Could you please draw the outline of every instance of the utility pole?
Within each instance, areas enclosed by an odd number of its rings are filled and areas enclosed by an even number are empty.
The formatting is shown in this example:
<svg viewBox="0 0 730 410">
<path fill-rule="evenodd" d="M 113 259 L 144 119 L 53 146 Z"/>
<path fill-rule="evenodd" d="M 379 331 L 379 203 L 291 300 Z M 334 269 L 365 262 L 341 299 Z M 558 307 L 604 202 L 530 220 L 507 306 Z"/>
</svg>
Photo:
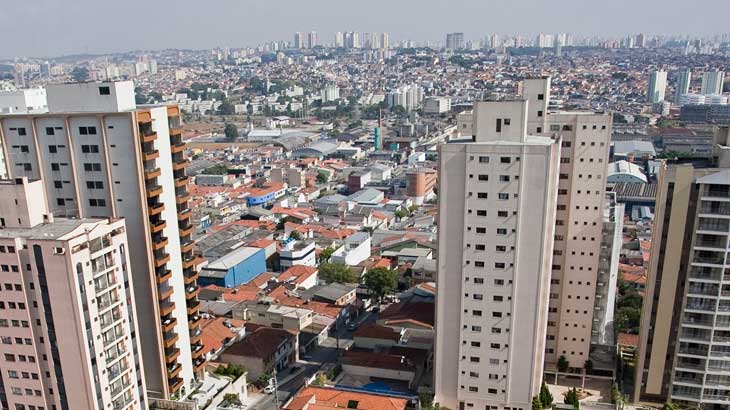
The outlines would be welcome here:
<svg viewBox="0 0 730 410">
<path fill-rule="evenodd" d="M 275 408 L 276 410 L 280 410 L 279 408 L 278 393 L 278 389 L 277 374 L 276 363 L 273 370 L 272 382 L 274 387 L 274 400 Z"/>
</svg>

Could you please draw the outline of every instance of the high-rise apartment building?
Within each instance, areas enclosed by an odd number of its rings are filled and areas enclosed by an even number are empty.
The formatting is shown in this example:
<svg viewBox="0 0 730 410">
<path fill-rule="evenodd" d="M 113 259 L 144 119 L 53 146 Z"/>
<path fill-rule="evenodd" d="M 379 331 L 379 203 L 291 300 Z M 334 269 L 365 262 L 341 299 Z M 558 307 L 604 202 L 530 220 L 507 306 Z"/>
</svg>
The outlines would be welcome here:
<svg viewBox="0 0 730 410">
<path fill-rule="evenodd" d="M 317 34 L 316 31 L 312 31 L 308 33 L 307 40 L 307 48 L 313 48 L 317 46 L 318 44 Z"/>
<path fill-rule="evenodd" d="M 665 164 L 660 168 L 651 252 L 645 292 L 633 398 L 636 401 L 670 401 L 694 408 L 708 409 L 727 409 L 730 405 L 730 272 L 728 255 L 730 231 L 730 130 L 724 126 L 715 136 L 715 161 L 709 164 Z"/>
<path fill-rule="evenodd" d="M 528 409 L 532 398 L 539 391 L 543 373 L 554 230 L 561 140 L 531 135 L 527 132 L 528 101 L 482 101 L 475 104 L 473 136 L 468 142 L 440 145 L 439 197 L 448 199 L 439 202 L 439 244 L 435 355 L 435 400 L 451 408 L 497 408 Z"/>
<path fill-rule="evenodd" d="M 147 408 L 139 341 L 138 315 L 135 306 L 127 230 L 123 219 L 102 219 L 90 218 L 54 219 L 45 199 L 45 188 L 42 181 L 16 178 L 0 181 L 0 262 L 3 280 L 0 296 L 0 356 L 0 407 L 4 409 L 94 409 L 142 410 Z"/>
<path fill-rule="evenodd" d="M 688 69 L 679 73 L 677 77 L 677 83 L 675 91 L 675 104 L 679 105 L 681 100 L 682 96 L 688 94 L 691 82 L 692 75 L 691 70 Z"/>
<path fill-rule="evenodd" d="M 448 50 L 459 50 L 464 49 L 464 33 L 448 33 L 446 36 L 446 43 L 445 48 Z"/>
<path fill-rule="evenodd" d="M 380 34 L 380 48 L 384 50 L 388 50 L 390 48 L 389 45 L 389 34 L 385 32 L 384 32 Z"/>
<path fill-rule="evenodd" d="M 197 267 L 203 260 L 194 256 L 187 187 L 186 158 L 178 106 L 135 106 L 133 82 L 118 82 L 51 85 L 47 87 L 48 114 L 0 115 L 0 136 L 8 177 L 13 178 L 25 177 L 43 181 L 48 207 L 53 215 L 79 218 L 98 217 L 124 217 L 130 242 L 129 249 L 137 311 L 145 313 L 137 318 L 147 388 L 150 396 L 166 398 L 185 389 L 189 392 L 196 373 L 202 371 L 203 363 L 197 295 Z"/>
<path fill-rule="evenodd" d="M 647 94 L 647 103 L 654 103 L 663 102 L 665 97 L 666 84 L 667 80 L 667 73 L 664 71 L 655 71 L 651 73 L 649 80 Z"/>
<path fill-rule="evenodd" d="M 725 73 L 716 69 L 715 70 L 704 72 L 702 79 L 701 92 L 703 95 L 720 94 L 723 88 Z"/>
<path fill-rule="evenodd" d="M 338 48 L 342 48 L 345 46 L 344 37 L 343 33 L 341 32 L 336 32 L 335 35 L 334 47 Z"/>
<path fill-rule="evenodd" d="M 596 301 L 597 286 L 609 286 L 598 280 L 601 269 L 600 257 L 604 223 L 605 191 L 612 125 L 612 115 L 600 112 L 585 112 L 547 111 L 550 98 L 550 77 L 525 79 L 520 85 L 518 92 L 529 102 L 528 119 L 528 133 L 559 138 L 562 142 L 559 177 L 554 250 L 549 309 L 546 351 L 547 364 L 555 364 L 560 356 L 564 356 L 573 368 L 583 368 L 591 353 L 591 342 L 595 334 L 593 330 Z"/>
<path fill-rule="evenodd" d="M 307 39 L 307 34 L 303 32 L 295 32 L 294 35 L 293 44 L 293 48 L 297 49 L 301 49 L 305 48 Z"/>
</svg>

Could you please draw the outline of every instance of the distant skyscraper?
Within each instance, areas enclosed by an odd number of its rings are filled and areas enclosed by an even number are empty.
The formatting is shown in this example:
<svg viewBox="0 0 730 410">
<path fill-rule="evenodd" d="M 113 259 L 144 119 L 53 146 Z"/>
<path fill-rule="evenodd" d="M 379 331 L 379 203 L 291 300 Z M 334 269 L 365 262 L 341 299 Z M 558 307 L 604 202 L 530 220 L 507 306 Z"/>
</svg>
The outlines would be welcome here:
<svg viewBox="0 0 730 410">
<path fill-rule="evenodd" d="M 724 80 L 725 73 L 716 69 L 715 70 L 704 72 L 702 79 L 701 93 L 705 95 L 712 94 L 720 94 L 722 91 Z"/>
<path fill-rule="evenodd" d="M 727 257 L 730 220 L 730 134 L 726 125 L 720 129 L 715 138 L 717 160 L 709 166 L 695 163 L 660 165 L 650 254 L 641 319 L 640 342 L 636 356 L 636 370 L 633 401 L 671 402 L 687 408 L 704 409 L 727 409 L 730 397 L 730 261 Z"/>
<path fill-rule="evenodd" d="M 436 401 L 452 409 L 529 408 L 532 398 L 538 393 L 542 381 L 550 291 L 561 140 L 527 134 L 528 100 L 509 101 L 480 101 L 475 103 L 473 136 L 470 142 L 439 145 L 439 231 L 435 358 L 434 372 Z"/>
<path fill-rule="evenodd" d="M 677 83 L 675 93 L 675 104 L 679 104 L 682 95 L 689 93 L 689 89 L 691 81 L 691 77 L 692 75 L 691 70 L 688 69 L 679 73 L 677 77 Z"/>
<path fill-rule="evenodd" d="M 114 409 L 137 410 L 147 409 L 145 383 L 142 377 L 140 335 L 137 320 L 127 233 L 124 219 L 96 218 L 54 219 L 46 199 L 44 182 L 40 180 L 31 181 L 24 177 L 0 181 L 0 208 L 3 212 L 0 233 L 0 260 L 2 264 L 4 288 L 0 299 L 3 311 L 0 321 L 2 341 L 0 346 L 2 381 L 0 385 L 0 407 L 4 409 Z"/>
<path fill-rule="evenodd" d="M 343 48 L 345 45 L 343 32 L 337 32 L 335 33 L 335 37 L 334 46 L 337 48 Z"/>
<path fill-rule="evenodd" d="M 446 50 L 460 50 L 464 48 L 464 33 L 448 33 L 446 36 Z"/>
<path fill-rule="evenodd" d="M 664 71 L 655 71 L 651 73 L 649 80 L 647 95 L 647 102 L 651 103 L 655 103 L 664 101 L 665 97 L 666 84 L 667 80 L 667 73 Z"/>
<path fill-rule="evenodd" d="M 293 48 L 297 49 L 301 49 L 305 47 L 306 35 L 305 33 L 301 32 L 296 32 L 294 35 Z"/>
<path fill-rule="evenodd" d="M 637 47 L 641 48 L 645 48 L 646 46 L 646 35 L 642 33 L 641 33 L 636 36 L 635 45 Z"/>
<path fill-rule="evenodd" d="M 317 35 L 316 31 L 311 31 L 313 32 L 308 33 L 308 36 L 307 47 L 311 49 L 312 48 L 316 47 L 318 44 Z"/>
<path fill-rule="evenodd" d="M 382 32 L 380 36 L 380 48 L 385 50 L 389 49 L 389 34 L 385 32 Z"/>
</svg>

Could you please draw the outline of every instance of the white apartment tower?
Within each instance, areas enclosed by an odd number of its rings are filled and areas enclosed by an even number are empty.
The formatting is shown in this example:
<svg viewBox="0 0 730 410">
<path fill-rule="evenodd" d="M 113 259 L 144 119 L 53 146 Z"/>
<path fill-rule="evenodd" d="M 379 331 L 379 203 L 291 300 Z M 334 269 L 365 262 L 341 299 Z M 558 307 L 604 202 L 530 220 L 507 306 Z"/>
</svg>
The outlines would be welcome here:
<svg viewBox="0 0 730 410">
<path fill-rule="evenodd" d="M 561 355 L 569 361 L 571 367 L 582 368 L 591 351 L 591 341 L 596 335 L 593 328 L 597 286 L 609 285 L 598 281 L 605 202 L 605 190 L 612 123 L 612 116 L 607 113 L 548 111 L 548 103 L 550 99 L 550 77 L 525 79 L 517 90 L 529 102 L 528 123 L 528 132 L 562 140 L 561 146 L 555 237 L 546 350 L 546 360 L 549 365 L 555 364 Z"/>
<path fill-rule="evenodd" d="M 435 400 L 449 408 L 501 409 L 529 410 L 531 400 L 539 391 L 543 372 L 558 181 L 560 140 L 527 134 L 528 102 L 524 100 L 476 102 L 474 113 L 473 138 L 463 143 L 455 142 L 440 146 L 439 196 L 449 199 L 440 201 L 438 273 L 435 356 Z"/>
<path fill-rule="evenodd" d="M 0 294 L 0 356 L 0 407 L 4 409 L 39 409 L 142 410 L 147 408 L 143 367 L 139 354 L 140 344 L 132 276 L 127 233 L 124 220 L 90 218 L 54 219 L 47 206 L 44 186 L 40 180 L 17 179 L 0 181 L 0 266 L 3 278 L 3 288 Z"/>
<path fill-rule="evenodd" d="M 721 94 L 723 88 L 725 73 L 716 69 L 714 70 L 705 72 L 702 77 L 701 94 L 708 95 Z"/>
<path fill-rule="evenodd" d="M 665 97 L 666 85 L 667 79 L 667 75 L 666 71 L 655 71 L 651 73 L 648 84 L 647 97 L 647 102 L 652 103 L 663 102 Z"/>
<path fill-rule="evenodd" d="M 197 269 L 202 260 L 193 254 L 192 226 L 188 201 L 185 149 L 178 106 L 174 105 L 137 107 L 134 100 L 134 87 L 132 81 L 122 82 L 52 85 L 47 87 L 49 113 L 40 114 L 0 115 L 0 138 L 8 176 L 12 178 L 24 177 L 43 181 L 48 207 L 53 215 L 79 218 L 100 217 L 124 217 L 130 242 L 129 249 L 137 311 L 145 313 L 138 318 L 146 384 L 150 396 L 166 398 L 190 391 L 196 373 L 202 371 L 203 363 L 197 295 Z"/>
<path fill-rule="evenodd" d="M 679 105 L 681 100 L 682 95 L 688 94 L 690 89 L 691 79 L 692 75 L 691 70 L 687 69 L 687 70 L 680 72 L 677 77 L 677 83 L 675 91 L 675 104 Z"/>
</svg>

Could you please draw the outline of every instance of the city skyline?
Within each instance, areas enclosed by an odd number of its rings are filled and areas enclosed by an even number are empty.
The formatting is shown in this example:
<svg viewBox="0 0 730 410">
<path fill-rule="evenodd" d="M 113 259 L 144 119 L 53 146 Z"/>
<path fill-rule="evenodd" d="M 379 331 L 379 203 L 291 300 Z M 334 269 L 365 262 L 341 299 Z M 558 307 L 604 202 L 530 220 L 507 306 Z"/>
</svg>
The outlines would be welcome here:
<svg viewBox="0 0 730 410">
<path fill-rule="evenodd" d="M 387 3 L 380 1 L 341 12 L 331 0 L 321 0 L 317 6 L 292 4 L 286 8 L 272 10 L 264 4 L 235 4 L 229 0 L 225 1 L 209 15 L 188 12 L 195 4 L 189 0 L 183 0 L 171 8 L 163 4 L 142 3 L 136 0 L 129 3 L 101 6 L 86 0 L 79 0 L 70 5 L 50 0 L 43 0 L 33 5 L 19 3 L 6 5 L 0 15 L 0 35 L 16 40 L 4 46 L 3 59 L 17 56 L 46 57 L 87 53 L 101 54 L 143 49 L 203 49 L 221 46 L 240 47 L 285 39 L 290 42 L 293 31 L 317 31 L 321 44 L 332 44 L 336 31 L 389 32 L 393 41 L 409 40 L 443 42 L 445 33 L 453 31 L 464 32 L 465 39 L 479 39 L 489 33 L 539 33 L 568 32 L 580 35 L 614 36 L 632 33 L 672 33 L 677 26 L 684 33 L 695 35 L 721 34 L 727 29 L 722 16 L 730 12 L 730 4 L 713 1 L 704 2 L 714 13 L 694 19 L 688 19 L 699 5 L 678 2 L 673 6 L 654 1 L 637 4 L 623 0 L 611 3 L 599 14 L 590 6 L 574 0 L 561 1 L 562 8 L 530 0 L 493 5 L 464 2 L 453 4 L 417 5 L 427 11 L 416 17 L 419 25 L 404 26 L 400 15 L 413 15 L 416 4 L 411 2 Z M 441 21 L 441 16 L 460 15 L 462 20 L 456 25 Z M 530 10 L 532 15 L 541 17 L 533 21 L 514 18 L 526 14 L 520 10 Z M 133 23 L 145 15 L 161 17 L 144 24 Z M 16 34 L 30 26 L 36 28 L 22 36 Z M 85 24 L 62 24 L 63 22 L 81 21 Z M 656 17 L 647 22 L 646 14 Z M 106 19 L 104 15 L 114 15 L 115 19 Z M 359 12 L 359 18 L 353 18 L 353 12 Z"/>
</svg>

